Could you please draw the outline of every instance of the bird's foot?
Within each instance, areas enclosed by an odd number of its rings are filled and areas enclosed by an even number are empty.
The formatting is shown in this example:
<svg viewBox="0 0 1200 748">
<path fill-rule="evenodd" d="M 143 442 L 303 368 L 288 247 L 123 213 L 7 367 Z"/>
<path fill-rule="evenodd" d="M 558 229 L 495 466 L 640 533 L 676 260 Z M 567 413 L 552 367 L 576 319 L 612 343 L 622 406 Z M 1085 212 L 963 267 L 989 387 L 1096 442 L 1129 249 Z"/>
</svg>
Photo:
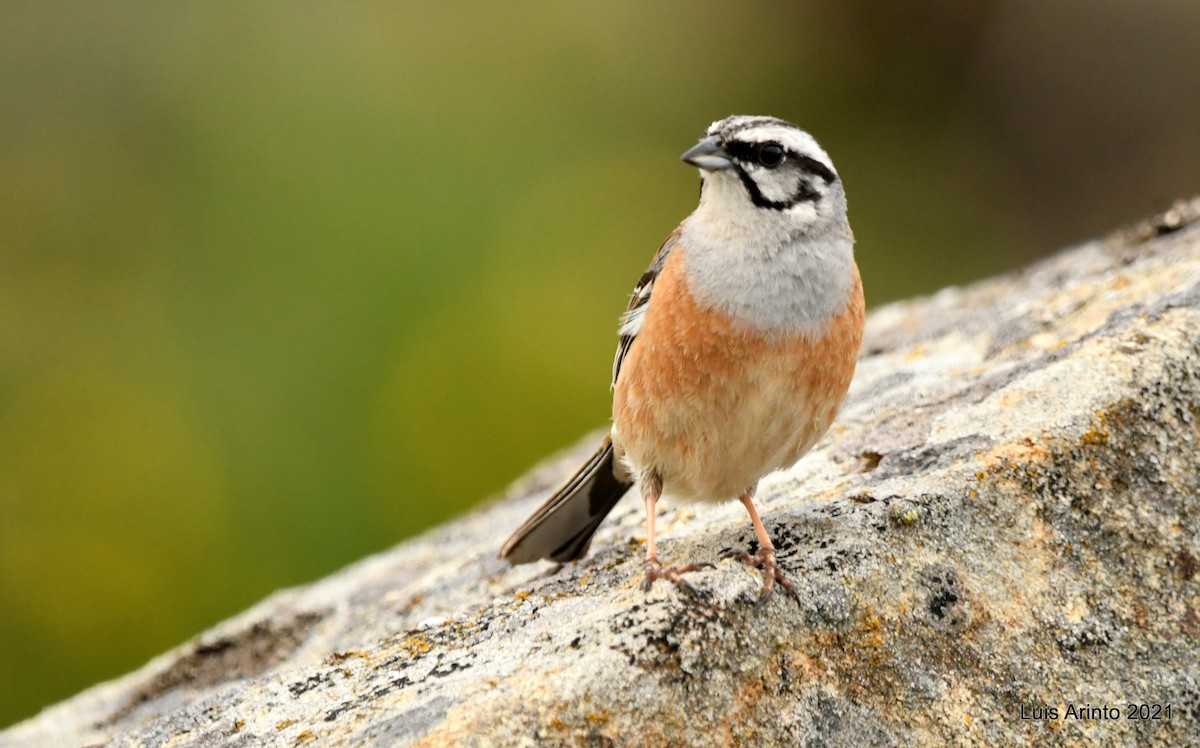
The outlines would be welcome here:
<svg viewBox="0 0 1200 748">
<path fill-rule="evenodd" d="M 756 606 L 761 607 L 772 595 L 777 583 L 791 597 L 799 603 L 800 598 L 795 586 L 786 576 L 777 563 L 775 549 L 761 546 L 755 554 L 750 554 L 744 551 L 731 551 L 723 554 L 721 558 L 731 558 L 739 560 L 753 567 L 763 569 L 764 583 Z"/>
<path fill-rule="evenodd" d="M 707 568 L 714 568 L 712 563 L 695 563 L 682 566 L 665 567 L 655 558 L 646 560 L 645 569 L 645 574 L 642 584 L 643 591 L 649 592 L 654 582 L 659 579 L 665 579 L 671 582 L 683 592 L 692 597 L 698 596 L 698 591 L 692 584 L 682 577 L 683 574 Z"/>
</svg>

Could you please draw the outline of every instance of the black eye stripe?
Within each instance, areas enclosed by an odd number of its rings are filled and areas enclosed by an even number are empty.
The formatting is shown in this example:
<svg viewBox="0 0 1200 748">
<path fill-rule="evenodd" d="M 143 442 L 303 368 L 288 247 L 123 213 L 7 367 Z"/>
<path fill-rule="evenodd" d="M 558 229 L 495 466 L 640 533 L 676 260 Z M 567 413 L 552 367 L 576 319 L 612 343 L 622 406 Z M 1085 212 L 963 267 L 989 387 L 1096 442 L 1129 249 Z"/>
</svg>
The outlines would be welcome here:
<svg viewBox="0 0 1200 748">
<path fill-rule="evenodd" d="M 753 163 L 755 160 L 755 153 L 756 145 L 740 141 L 730 141 L 725 143 L 725 150 L 736 159 L 744 163 Z"/>
<path fill-rule="evenodd" d="M 785 158 L 797 162 L 804 170 L 821 177 L 827 184 L 836 181 L 837 177 L 835 173 L 821 161 L 779 145 L 784 150 Z M 734 140 L 725 142 L 724 148 L 736 160 L 745 164 L 754 164 L 758 162 L 758 150 L 760 144 Z"/>
<path fill-rule="evenodd" d="M 828 183 L 832 183 L 837 179 L 836 174 L 823 163 L 810 157 L 793 153 L 789 151 L 788 156 L 796 160 L 808 171 L 815 174 L 823 179 Z"/>
</svg>

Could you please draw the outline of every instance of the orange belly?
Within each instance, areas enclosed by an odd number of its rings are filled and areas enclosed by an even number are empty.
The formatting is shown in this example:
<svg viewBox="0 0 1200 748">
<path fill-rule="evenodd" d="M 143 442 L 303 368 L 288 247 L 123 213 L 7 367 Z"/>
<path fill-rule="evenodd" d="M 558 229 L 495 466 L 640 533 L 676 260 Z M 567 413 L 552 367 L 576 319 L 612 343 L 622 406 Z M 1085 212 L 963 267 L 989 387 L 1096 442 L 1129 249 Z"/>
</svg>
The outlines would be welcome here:
<svg viewBox="0 0 1200 748">
<path fill-rule="evenodd" d="M 682 253 L 676 250 L 659 275 L 637 339 L 624 360 L 615 386 L 613 407 L 614 439 L 635 476 L 652 471 L 662 479 L 664 493 L 684 500 L 722 500 L 736 497 L 769 472 L 791 466 L 826 433 L 850 384 L 860 348 L 864 316 L 863 295 L 857 272 L 845 309 L 815 339 L 797 335 L 768 337 L 713 310 L 700 307 L 688 290 L 681 263 Z"/>
</svg>

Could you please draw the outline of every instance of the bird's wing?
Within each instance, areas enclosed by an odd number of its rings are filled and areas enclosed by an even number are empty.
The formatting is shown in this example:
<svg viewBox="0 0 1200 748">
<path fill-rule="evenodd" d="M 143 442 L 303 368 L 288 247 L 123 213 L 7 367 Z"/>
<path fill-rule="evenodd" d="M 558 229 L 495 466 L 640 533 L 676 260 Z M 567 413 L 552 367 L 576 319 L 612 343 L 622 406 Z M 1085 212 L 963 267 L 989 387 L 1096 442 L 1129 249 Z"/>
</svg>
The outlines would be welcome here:
<svg viewBox="0 0 1200 748">
<path fill-rule="evenodd" d="M 615 463 L 613 446 L 610 438 L 606 436 L 600 447 L 584 465 L 516 530 L 503 546 L 500 556 L 515 564 L 545 559 L 563 563 L 580 558 L 586 554 L 592 537 L 605 517 L 632 486 L 623 468 Z"/>
</svg>

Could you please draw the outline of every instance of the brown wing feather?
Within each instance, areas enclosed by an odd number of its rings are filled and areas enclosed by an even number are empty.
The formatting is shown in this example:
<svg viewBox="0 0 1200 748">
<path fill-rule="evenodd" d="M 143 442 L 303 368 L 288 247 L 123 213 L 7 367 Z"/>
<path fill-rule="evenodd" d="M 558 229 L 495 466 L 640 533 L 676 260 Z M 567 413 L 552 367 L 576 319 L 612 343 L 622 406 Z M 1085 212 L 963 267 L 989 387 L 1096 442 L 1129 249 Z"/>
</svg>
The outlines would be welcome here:
<svg viewBox="0 0 1200 748">
<path fill-rule="evenodd" d="M 514 532 L 501 549 L 500 556 L 515 564 L 525 563 L 543 559 L 565 562 L 575 560 L 586 554 L 591 539 L 603 519 L 632 485 L 628 479 L 618 476 L 611 441 L 607 436 L 597 451 L 571 478 L 550 497 Z"/>
</svg>

